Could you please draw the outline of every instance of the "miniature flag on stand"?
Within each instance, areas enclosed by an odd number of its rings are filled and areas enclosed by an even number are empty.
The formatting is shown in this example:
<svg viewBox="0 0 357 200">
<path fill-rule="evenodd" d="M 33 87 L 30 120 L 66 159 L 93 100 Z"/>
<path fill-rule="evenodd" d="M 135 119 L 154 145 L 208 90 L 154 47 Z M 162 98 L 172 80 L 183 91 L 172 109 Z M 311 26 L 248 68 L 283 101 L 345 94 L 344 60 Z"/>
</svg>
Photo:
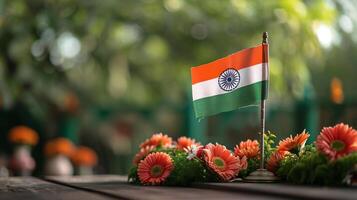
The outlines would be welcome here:
<svg viewBox="0 0 357 200">
<path fill-rule="evenodd" d="M 192 82 L 192 91 L 194 108 L 196 117 L 201 119 L 207 116 L 234 110 L 241 107 L 252 105 L 256 105 L 262 100 L 266 99 L 268 95 L 268 58 L 267 54 L 268 44 L 261 44 L 259 46 L 242 50 L 228 56 L 206 64 L 191 68 Z"/>
</svg>

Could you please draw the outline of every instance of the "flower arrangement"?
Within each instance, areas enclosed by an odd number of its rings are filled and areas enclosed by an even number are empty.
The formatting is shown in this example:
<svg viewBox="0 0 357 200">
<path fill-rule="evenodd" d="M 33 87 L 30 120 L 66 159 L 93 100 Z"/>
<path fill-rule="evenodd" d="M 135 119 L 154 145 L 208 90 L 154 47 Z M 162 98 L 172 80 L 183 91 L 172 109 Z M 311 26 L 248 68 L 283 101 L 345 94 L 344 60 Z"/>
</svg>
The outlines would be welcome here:
<svg viewBox="0 0 357 200">
<path fill-rule="evenodd" d="M 210 143 L 204 146 L 192 139 L 185 137 L 181 137 L 176 141 L 173 142 L 169 136 L 160 133 L 155 134 L 140 145 L 140 149 L 133 159 L 133 165 L 128 178 L 130 182 L 145 185 L 188 185 L 193 182 L 228 182 L 234 180 L 239 177 L 244 178 L 252 172 L 259 168 L 260 156 L 260 150 L 258 141 L 249 139 L 236 145 L 233 152 L 228 149 L 223 145 Z M 305 145 L 306 142 L 310 135 L 307 130 L 279 141 L 275 147 L 275 141 L 276 137 L 274 133 L 269 132 L 264 135 L 265 141 L 265 150 L 264 155 L 266 158 L 265 165 L 268 170 L 274 173 L 284 181 L 299 184 L 339 185 L 344 183 L 344 178 L 357 162 L 357 131 L 347 125 L 341 123 L 334 126 L 323 128 L 313 144 Z"/>
<path fill-rule="evenodd" d="M 333 185 L 339 185 L 344 184 L 344 178 L 357 162 L 357 131 L 347 125 L 341 123 L 331 127 L 326 127 L 322 129 L 315 142 L 312 144 L 304 146 L 304 144 L 309 136 L 308 134 L 304 132 L 294 137 L 292 142 L 290 137 L 289 142 L 282 142 L 278 147 L 276 151 L 272 153 L 268 161 L 268 168 L 284 180 L 291 183 L 302 184 Z"/>
<path fill-rule="evenodd" d="M 181 137 L 174 141 L 167 135 L 159 133 L 146 140 L 140 145 L 140 149 L 133 159 L 133 166 L 129 175 L 129 181 L 135 183 L 146 185 L 188 185 L 193 182 L 198 182 L 217 181 L 226 182 L 232 180 L 243 170 L 247 167 L 247 160 L 246 156 L 237 156 L 223 145 L 217 144 L 208 144 L 204 146 L 192 139 L 187 137 Z"/>
<path fill-rule="evenodd" d="M 21 144 L 33 146 L 37 144 L 38 140 L 38 136 L 37 132 L 30 128 L 26 126 L 24 126 L 20 125 L 22 126 L 17 126 L 11 129 L 8 136 L 10 142 L 14 143 L 15 144 Z"/>
</svg>

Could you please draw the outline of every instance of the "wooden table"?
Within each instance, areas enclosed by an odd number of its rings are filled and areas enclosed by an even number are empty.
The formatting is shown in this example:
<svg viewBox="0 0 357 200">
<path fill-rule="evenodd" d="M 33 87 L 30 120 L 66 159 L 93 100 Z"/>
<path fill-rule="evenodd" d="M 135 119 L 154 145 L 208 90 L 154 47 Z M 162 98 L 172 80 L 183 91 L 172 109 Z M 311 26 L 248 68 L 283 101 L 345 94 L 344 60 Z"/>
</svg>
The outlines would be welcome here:
<svg viewBox="0 0 357 200">
<path fill-rule="evenodd" d="M 282 184 L 258 184 L 235 182 L 237 183 L 207 183 L 201 184 L 197 183 L 190 187 L 175 187 L 141 186 L 134 185 L 126 183 L 126 177 L 122 176 L 108 175 L 98 175 L 94 176 L 55 177 L 38 178 L 30 177 L 21 178 L 21 177 L 0 178 L 0 200 L 13 199 L 29 199 L 33 200 L 42 199 L 48 199 L 52 200 L 59 199 L 65 199 L 88 200 L 96 199 L 100 200 L 105 199 L 146 199 L 150 200 L 173 199 L 200 199 L 204 200 L 233 199 L 296 199 L 314 199 L 318 200 L 341 199 L 357 199 L 357 188 L 341 188 L 323 187 L 301 186 Z"/>
</svg>

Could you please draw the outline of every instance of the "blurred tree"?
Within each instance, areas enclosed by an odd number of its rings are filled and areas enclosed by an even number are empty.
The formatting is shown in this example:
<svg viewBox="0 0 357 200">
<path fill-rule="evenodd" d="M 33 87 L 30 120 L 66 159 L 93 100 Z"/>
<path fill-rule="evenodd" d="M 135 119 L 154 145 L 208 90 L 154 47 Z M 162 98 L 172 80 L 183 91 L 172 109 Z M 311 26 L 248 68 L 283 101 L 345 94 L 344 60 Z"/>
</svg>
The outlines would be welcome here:
<svg viewBox="0 0 357 200">
<path fill-rule="evenodd" d="M 0 15 L 1 65 L 6 68 L 1 73 L 9 94 L 14 102 L 26 85 L 31 85 L 32 95 L 42 97 L 59 105 L 58 99 L 68 90 L 75 90 L 81 93 L 82 97 L 88 98 L 88 104 L 94 102 L 114 104 L 115 100 L 125 101 L 137 106 L 152 106 L 165 100 L 180 103 L 184 101 L 185 91 L 190 82 L 189 67 L 207 62 L 246 47 L 260 43 L 261 31 L 269 31 L 271 36 L 271 69 L 273 98 L 279 99 L 292 92 L 295 96 L 302 95 L 304 82 L 310 81 L 308 66 L 309 62 L 319 62 L 321 56 L 320 47 L 313 28 L 323 23 L 331 24 L 336 14 L 333 4 L 323 1 L 250 1 L 242 0 L 201 2 L 196 0 L 134 1 L 125 0 L 119 1 L 108 0 L 102 1 L 38 1 L 13 0 L 0 2 Z"/>
</svg>

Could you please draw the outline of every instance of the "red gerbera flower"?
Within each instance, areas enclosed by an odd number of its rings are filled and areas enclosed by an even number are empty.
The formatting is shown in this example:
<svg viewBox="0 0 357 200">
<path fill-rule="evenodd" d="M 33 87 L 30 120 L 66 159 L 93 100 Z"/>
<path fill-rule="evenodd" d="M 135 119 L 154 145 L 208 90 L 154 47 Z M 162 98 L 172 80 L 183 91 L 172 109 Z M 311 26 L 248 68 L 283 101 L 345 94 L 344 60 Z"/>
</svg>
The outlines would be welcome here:
<svg viewBox="0 0 357 200">
<path fill-rule="evenodd" d="M 218 144 L 214 145 L 212 144 L 208 144 L 203 151 L 204 155 L 204 160 L 209 168 L 211 169 L 218 174 L 221 179 L 225 181 L 228 181 L 236 176 L 242 168 L 242 164 L 240 162 L 239 158 L 235 157 L 225 146 Z"/>
<path fill-rule="evenodd" d="M 259 144 L 257 140 L 253 140 L 248 139 L 247 141 L 242 142 L 234 148 L 234 154 L 237 156 L 241 157 L 246 156 L 249 160 L 249 158 L 253 158 L 259 155 L 260 150 L 259 149 Z"/>
<path fill-rule="evenodd" d="M 155 152 L 157 153 L 152 153 L 150 154 L 143 160 L 139 163 L 137 172 L 140 180 L 142 184 L 156 185 L 161 183 L 165 181 L 166 179 L 170 174 L 174 167 L 173 162 L 171 158 L 168 154 L 161 152 Z"/>
<path fill-rule="evenodd" d="M 192 139 L 187 137 L 182 136 L 184 137 L 181 137 L 177 139 L 177 143 L 176 148 L 180 150 L 184 150 L 184 149 L 189 147 L 193 145 L 200 146 L 200 143 L 198 143 L 194 140 L 196 139 Z"/>
<path fill-rule="evenodd" d="M 144 141 L 140 146 L 140 148 L 143 148 L 147 146 L 153 146 L 157 147 L 159 146 L 164 147 L 168 147 L 172 145 L 172 138 L 167 135 L 163 135 L 162 133 L 153 134 L 151 138 Z"/>
<path fill-rule="evenodd" d="M 317 138 L 315 145 L 316 145 L 318 151 L 328 156 L 332 160 L 334 160 L 349 154 L 357 151 L 357 131 L 347 125 L 341 123 L 331 127 L 327 127 L 323 128 L 320 134 Z"/>
</svg>

